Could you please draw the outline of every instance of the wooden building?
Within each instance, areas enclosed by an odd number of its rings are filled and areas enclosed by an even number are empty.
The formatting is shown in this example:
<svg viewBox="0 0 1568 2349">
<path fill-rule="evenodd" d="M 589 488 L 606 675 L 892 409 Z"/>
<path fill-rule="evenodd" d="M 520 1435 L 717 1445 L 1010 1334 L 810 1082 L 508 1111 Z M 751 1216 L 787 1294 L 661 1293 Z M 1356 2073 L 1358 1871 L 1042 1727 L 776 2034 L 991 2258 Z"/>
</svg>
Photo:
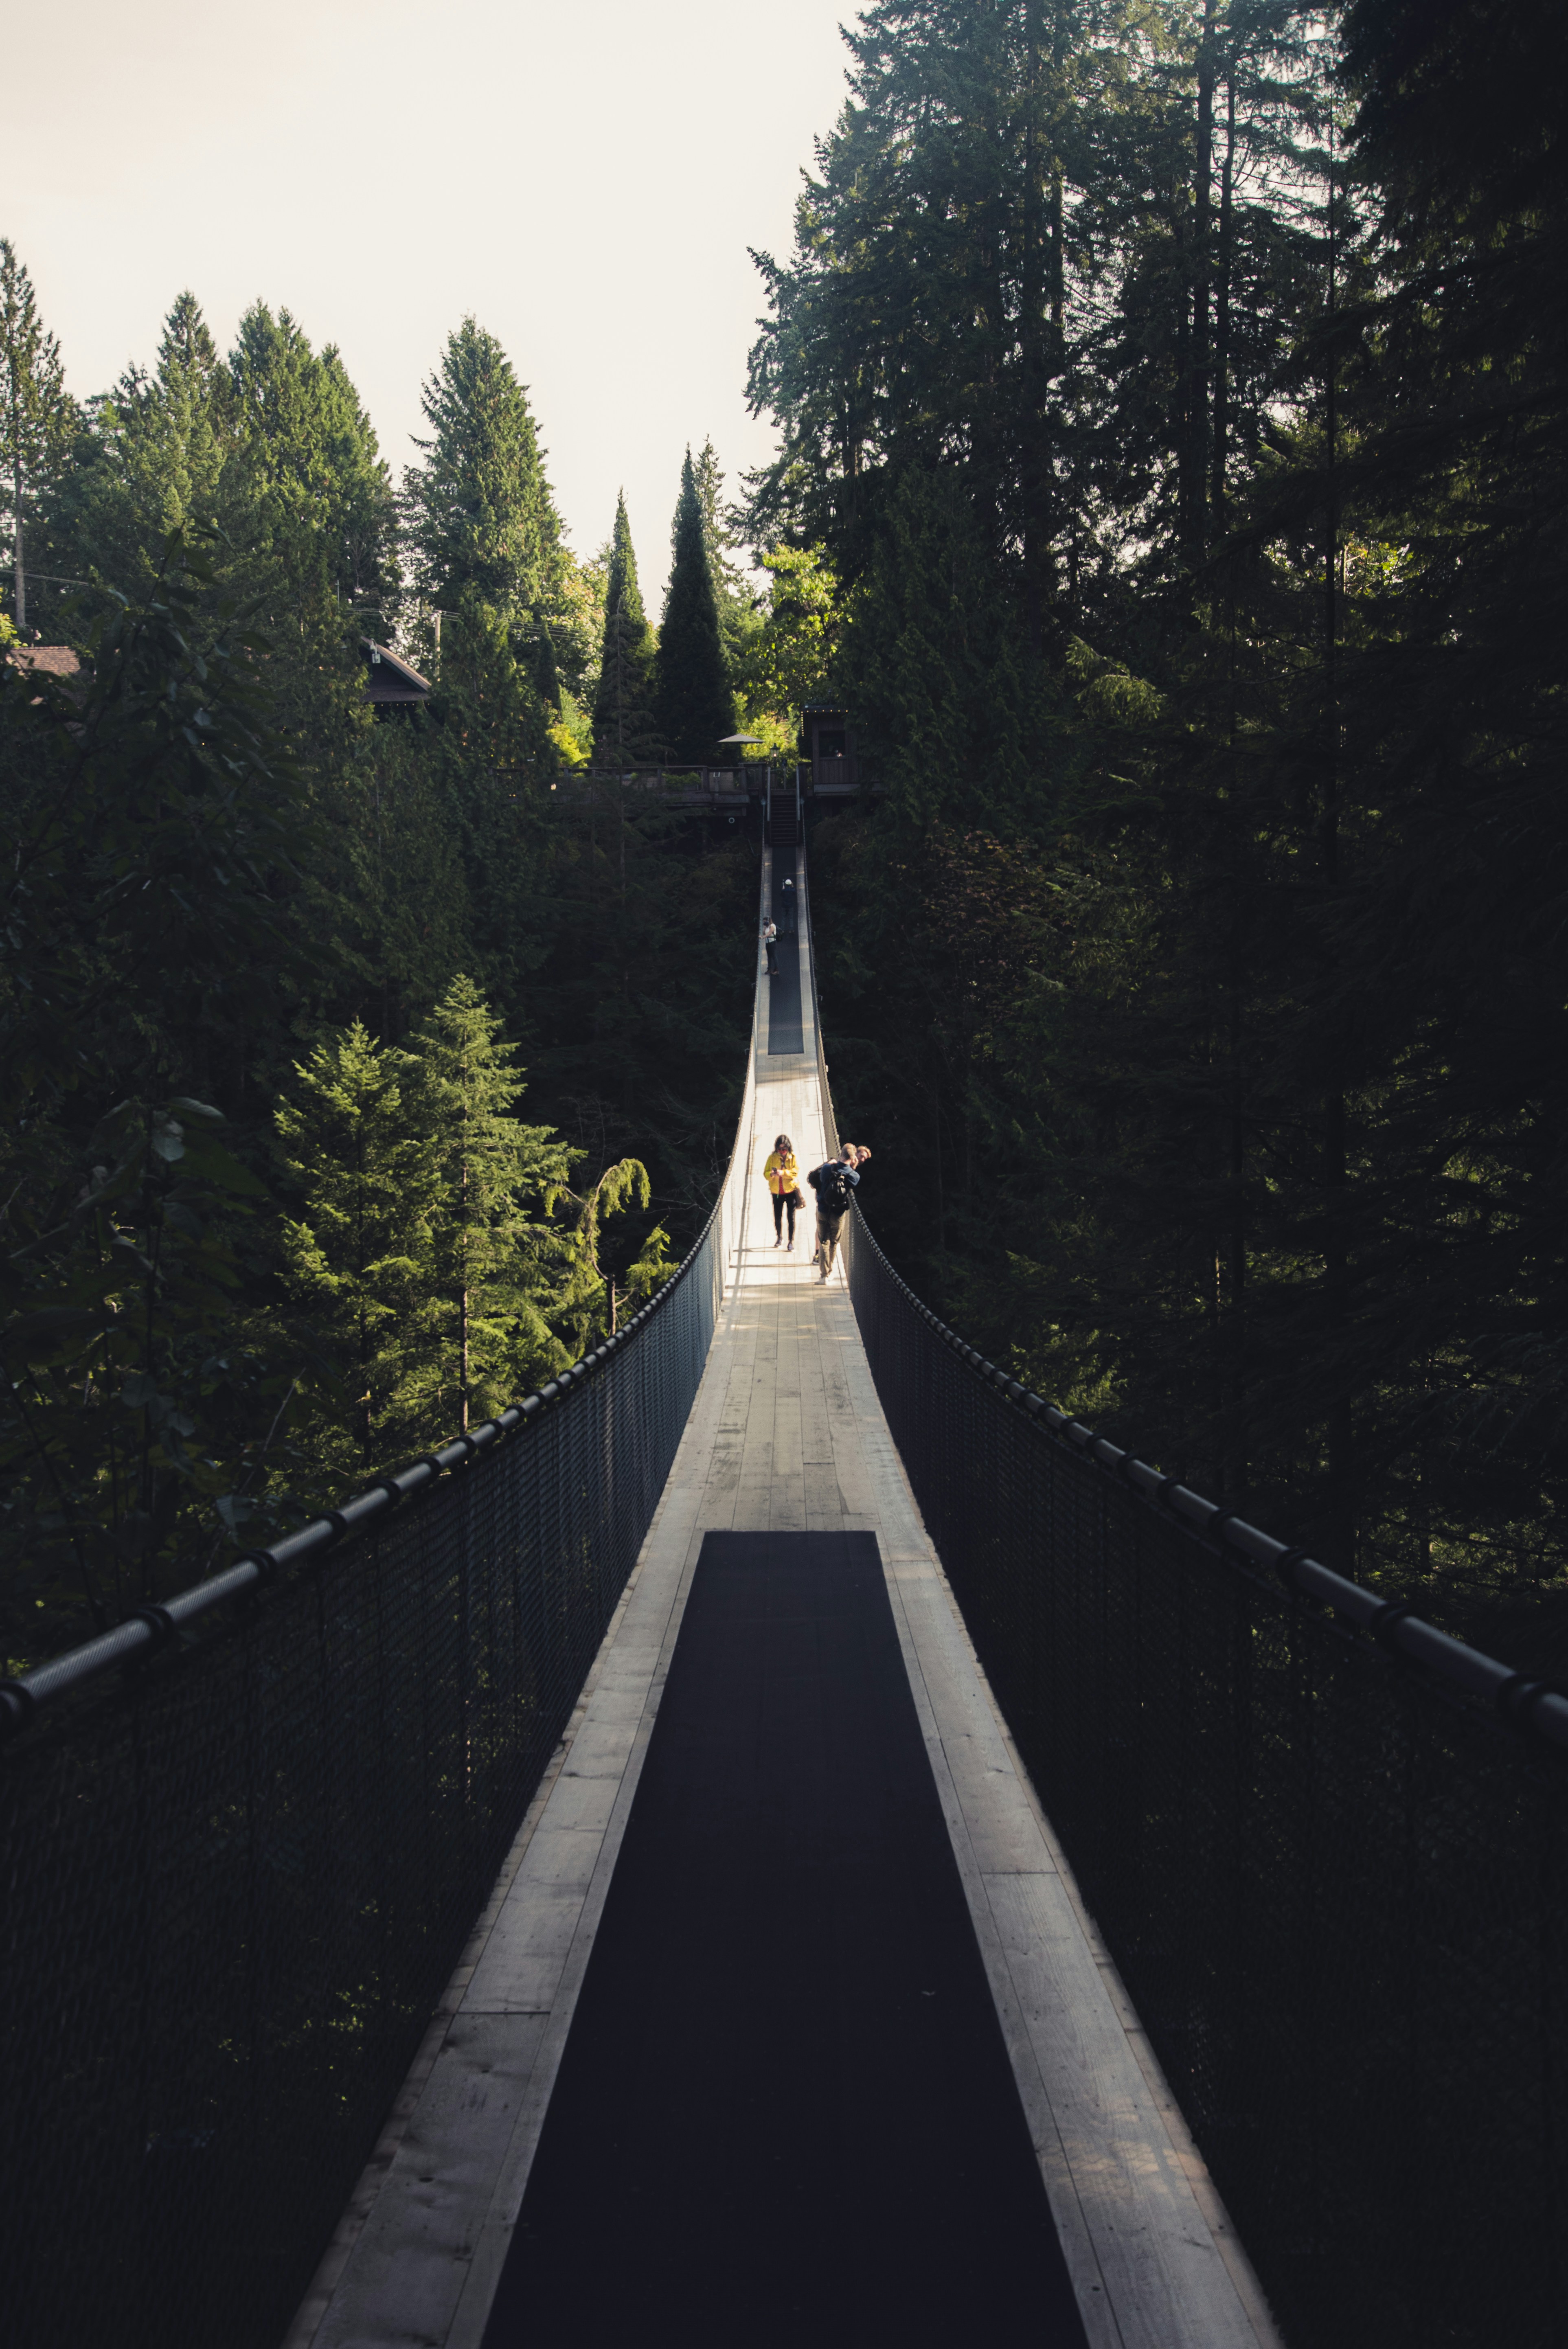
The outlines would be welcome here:
<svg viewBox="0 0 1568 2349">
<path fill-rule="evenodd" d="M 858 788 L 862 778 L 849 712 L 841 708 L 808 704 L 801 710 L 801 730 L 806 772 L 802 779 L 808 790 L 816 792 L 837 792 Z"/>
<path fill-rule="evenodd" d="M 366 696 L 379 715 L 398 709 L 420 707 L 428 700 L 433 689 L 432 684 L 387 647 L 366 639 L 360 640 L 367 668 Z"/>
</svg>

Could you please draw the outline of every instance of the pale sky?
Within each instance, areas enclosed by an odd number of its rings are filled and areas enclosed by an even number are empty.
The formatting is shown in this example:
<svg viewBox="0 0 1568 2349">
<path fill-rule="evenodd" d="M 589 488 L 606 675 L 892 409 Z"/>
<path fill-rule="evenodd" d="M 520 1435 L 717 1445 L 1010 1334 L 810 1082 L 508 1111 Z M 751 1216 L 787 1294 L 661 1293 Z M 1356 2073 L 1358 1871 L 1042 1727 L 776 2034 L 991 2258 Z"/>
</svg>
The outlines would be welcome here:
<svg viewBox="0 0 1568 2349">
<path fill-rule="evenodd" d="M 76 395 L 105 389 L 130 359 L 151 363 L 167 308 L 191 286 L 223 349 L 253 298 L 291 309 L 315 346 L 336 341 L 396 474 L 412 456 L 420 392 L 450 329 L 469 310 L 500 340 L 531 393 L 558 503 L 577 552 L 590 554 L 608 535 L 624 484 L 645 586 L 658 603 L 682 453 L 711 434 L 730 482 L 771 451 L 771 434 L 745 412 L 745 357 L 763 303 L 747 246 L 787 253 L 799 175 L 844 101 L 843 0 L 453 0 L 417 8 L 405 0 L 82 0 L 46 29 L 34 1 L 0 0 L 0 54 L 32 61 L 11 83 L 0 150 L 0 225 L 27 265 Z"/>
</svg>

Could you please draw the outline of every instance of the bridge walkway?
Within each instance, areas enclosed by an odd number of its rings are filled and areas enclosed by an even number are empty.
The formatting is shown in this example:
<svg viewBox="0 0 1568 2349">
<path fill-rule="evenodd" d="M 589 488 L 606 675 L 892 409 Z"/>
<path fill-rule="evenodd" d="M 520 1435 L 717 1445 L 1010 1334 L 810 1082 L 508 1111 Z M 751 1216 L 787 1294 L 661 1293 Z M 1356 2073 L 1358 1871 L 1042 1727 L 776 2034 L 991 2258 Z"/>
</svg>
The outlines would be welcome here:
<svg viewBox="0 0 1568 2349">
<path fill-rule="evenodd" d="M 365 2349 L 415 2343 L 448 2349 L 604 2349 L 625 2330 L 607 2311 L 644 2293 L 645 2335 L 702 2349 L 789 2342 L 913 2344 L 954 2337 L 950 2307 L 923 2332 L 888 2293 L 886 2326 L 868 2321 L 851 2278 L 840 2330 L 819 2308 L 792 2319 L 789 2256 L 719 2323 L 670 2303 L 670 2280 L 718 2251 L 708 2176 L 698 2193 L 661 2178 L 659 2116 L 634 2116 L 632 2186 L 616 2168 L 625 2115 L 606 2116 L 599 2141 L 563 2061 L 599 1940 L 609 1900 L 694 1588 L 721 1568 L 736 1536 L 794 1543 L 817 1537 L 819 1558 L 863 1557 L 872 1537 L 915 1721 L 1021 2113 L 1061 2250 L 1059 2294 L 1049 2242 L 1014 2256 L 1001 2299 L 973 2269 L 971 2339 L 1007 2333 L 1062 2349 L 1275 2349 L 1268 2312 L 998 1715 L 920 1516 L 877 1399 L 841 1272 L 820 1286 L 810 1265 L 810 1217 L 791 1256 L 775 1247 L 760 1164 L 779 1131 L 791 1134 L 803 1169 L 826 1154 L 808 924 L 780 948 L 799 957 L 800 1050 L 771 1052 L 767 980 L 759 982 L 750 1085 L 726 1210 L 731 1275 L 698 1395 L 655 1519 L 552 1769 L 535 1799 L 379 2147 L 292 2332 L 286 2349 Z M 551 2210 L 578 2209 L 578 2231 L 542 2279 L 524 2206 L 536 2163 L 552 2171 Z M 673 1975 L 648 1946 L 646 2043 L 657 2052 Z M 906 2257 L 913 2205 L 884 2242 L 867 2226 L 869 2261 Z M 638 2083 L 617 2082 L 601 2044 L 595 2093 L 634 2108 Z M 1037 2261 L 1027 2303 L 1003 2321 L 1021 2257 Z M 624 1917 L 618 1955 L 623 2006 L 638 1974 Z M 661 2197 L 653 2235 L 636 2209 L 640 2178 Z M 675 2110 L 664 2137 L 676 2169 L 690 2153 Z M 705 1798 L 689 1784 L 665 1798 L 665 1818 Z"/>
</svg>

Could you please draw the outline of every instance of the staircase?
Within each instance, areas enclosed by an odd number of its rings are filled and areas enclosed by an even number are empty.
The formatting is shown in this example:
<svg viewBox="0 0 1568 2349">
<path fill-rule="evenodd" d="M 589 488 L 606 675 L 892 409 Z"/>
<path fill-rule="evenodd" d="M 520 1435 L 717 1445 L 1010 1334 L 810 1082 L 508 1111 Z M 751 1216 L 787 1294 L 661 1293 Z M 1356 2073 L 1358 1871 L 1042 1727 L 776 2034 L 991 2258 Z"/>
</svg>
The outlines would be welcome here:
<svg viewBox="0 0 1568 2349">
<path fill-rule="evenodd" d="M 782 854 L 792 858 L 799 844 L 799 830 L 797 798 L 792 791 L 769 797 L 769 841 L 776 857 Z"/>
</svg>

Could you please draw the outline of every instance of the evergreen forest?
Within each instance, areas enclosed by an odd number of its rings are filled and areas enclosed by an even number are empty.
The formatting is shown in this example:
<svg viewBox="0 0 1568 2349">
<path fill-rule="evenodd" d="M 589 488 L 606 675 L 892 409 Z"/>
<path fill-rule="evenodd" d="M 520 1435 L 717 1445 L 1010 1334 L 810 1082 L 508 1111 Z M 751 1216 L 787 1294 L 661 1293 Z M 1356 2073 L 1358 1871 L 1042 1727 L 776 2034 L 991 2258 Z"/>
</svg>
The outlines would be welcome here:
<svg viewBox="0 0 1568 2349">
<path fill-rule="evenodd" d="M 535 416 L 509 355 L 470 317 L 434 359 L 419 460 L 395 482 L 340 355 L 261 304 L 222 353 L 190 293 L 169 311 L 156 367 L 78 403 L 18 252 L 0 240 L 0 468 L 16 581 L 0 680 L 7 1372 L 0 1603 L 12 1669 L 196 1576 L 550 1375 L 655 1288 L 697 1231 L 727 1164 L 755 971 L 756 833 L 681 817 L 619 774 L 707 761 L 738 730 L 759 759 L 793 759 L 803 704 L 849 710 L 871 789 L 808 815 L 819 978 L 841 1127 L 873 1146 L 867 1216 L 910 1284 L 987 1356 L 1166 1471 L 1524 1667 L 1567 1670 L 1568 1066 L 1563 944 L 1564 529 L 1568 466 L 1562 12 L 1458 0 L 877 0 L 848 28 L 850 96 L 803 177 L 790 251 L 763 255 L 748 392 L 779 453 L 727 495 L 711 444 L 686 453 L 658 624 L 645 604 L 624 500 L 592 558 L 567 544 Z M 423 707 L 376 715 L 365 682 L 382 649 L 431 681 Z"/>
</svg>

